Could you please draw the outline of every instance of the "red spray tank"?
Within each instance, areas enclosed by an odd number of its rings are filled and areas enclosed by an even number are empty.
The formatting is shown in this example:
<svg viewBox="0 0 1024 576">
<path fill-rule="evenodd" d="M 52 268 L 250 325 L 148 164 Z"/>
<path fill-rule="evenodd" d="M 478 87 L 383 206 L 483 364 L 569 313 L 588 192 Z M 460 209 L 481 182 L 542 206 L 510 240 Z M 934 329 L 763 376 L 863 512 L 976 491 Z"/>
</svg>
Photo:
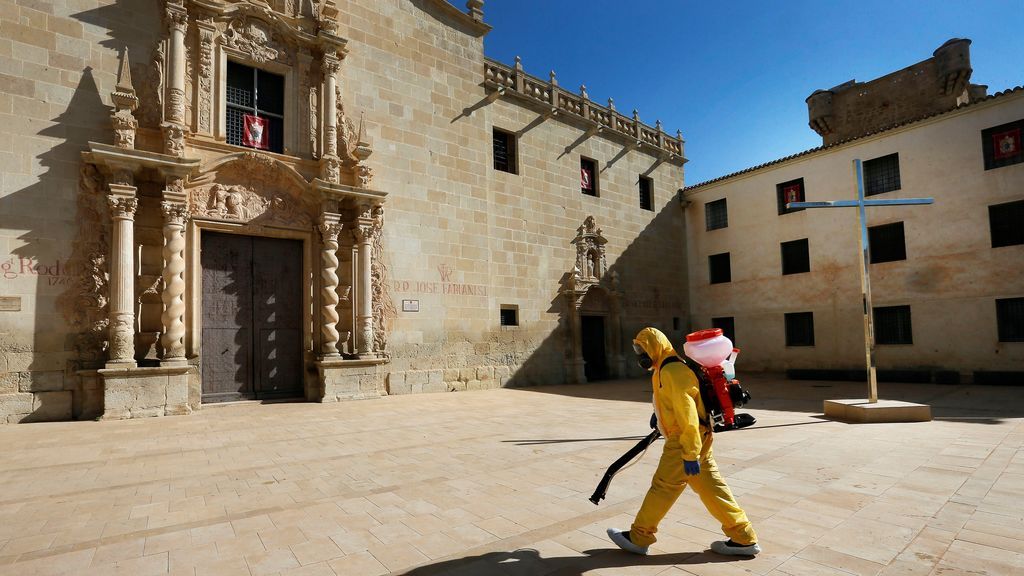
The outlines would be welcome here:
<svg viewBox="0 0 1024 576">
<path fill-rule="evenodd" d="M 710 381 L 720 409 L 720 421 L 715 424 L 725 429 L 745 426 L 750 424 L 738 424 L 736 420 L 735 407 L 743 405 L 749 398 L 749 394 L 745 393 L 735 379 L 734 363 L 739 351 L 728 338 L 724 336 L 720 328 L 702 330 L 688 334 L 683 348 L 686 355 L 702 366 Z M 711 418 L 719 420 L 710 413 L 714 407 L 705 406 Z"/>
</svg>

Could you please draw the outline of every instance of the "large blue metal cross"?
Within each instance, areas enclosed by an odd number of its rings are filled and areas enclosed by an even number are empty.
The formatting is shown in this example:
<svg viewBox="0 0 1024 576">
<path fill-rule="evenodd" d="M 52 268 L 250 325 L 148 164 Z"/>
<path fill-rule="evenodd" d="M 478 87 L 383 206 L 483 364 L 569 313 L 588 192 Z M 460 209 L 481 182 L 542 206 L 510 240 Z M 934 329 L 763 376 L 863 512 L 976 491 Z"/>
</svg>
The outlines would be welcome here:
<svg viewBox="0 0 1024 576">
<path fill-rule="evenodd" d="M 870 403 L 877 403 L 877 382 L 874 355 L 875 342 L 873 328 L 873 315 L 869 277 L 870 255 L 869 239 L 865 210 L 867 206 L 886 206 L 932 204 L 934 198 L 916 198 L 885 200 L 865 200 L 862 163 L 860 159 L 854 159 L 853 164 L 857 189 L 857 200 L 820 201 L 816 202 L 791 202 L 786 204 L 786 208 L 828 208 L 859 207 L 861 260 L 860 267 L 865 336 L 865 350 L 869 389 L 868 399 Z"/>
</svg>

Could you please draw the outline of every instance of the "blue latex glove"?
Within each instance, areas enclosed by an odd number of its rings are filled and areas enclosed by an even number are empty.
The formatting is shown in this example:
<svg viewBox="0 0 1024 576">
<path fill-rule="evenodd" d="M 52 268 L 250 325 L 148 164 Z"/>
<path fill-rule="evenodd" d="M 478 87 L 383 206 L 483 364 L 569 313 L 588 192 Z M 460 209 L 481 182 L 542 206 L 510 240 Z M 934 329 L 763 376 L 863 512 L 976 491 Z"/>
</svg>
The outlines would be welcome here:
<svg viewBox="0 0 1024 576">
<path fill-rule="evenodd" d="M 700 471 L 700 466 L 699 461 L 684 461 L 684 473 L 687 475 L 699 475 Z"/>
</svg>

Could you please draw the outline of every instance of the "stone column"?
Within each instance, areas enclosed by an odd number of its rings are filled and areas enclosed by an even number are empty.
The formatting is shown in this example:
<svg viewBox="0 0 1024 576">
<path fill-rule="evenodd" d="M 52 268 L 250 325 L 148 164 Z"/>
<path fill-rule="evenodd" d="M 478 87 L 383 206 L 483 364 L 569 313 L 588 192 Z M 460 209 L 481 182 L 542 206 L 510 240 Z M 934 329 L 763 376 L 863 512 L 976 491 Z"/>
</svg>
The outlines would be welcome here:
<svg viewBox="0 0 1024 576">
<path fill-rule="evenodd" d="M 135 212 L 137 208 L 136 187 L 132 185 L 133 179 L 130 173 L 122 172 L 115 177 L 115 181 L 109 184 L 108 204 L 113 222 L 110 267 L 110 299 L 109 303 L 110 335 L 110 347 L 107 368 L 135 367 L 136 363 L 134 339 L 135 335 L 134 322 L 134 232 L 133 228 Z"/>
<path fill-rule="evenodd" d="M 575 292 L 566 293 L 568 308 L 571 338 L 571 350 L 570 373 L 568 376 L 569 383 L 583 384 L 587 382 L 584 369 L 585 363 L 582 354 L 582 333 L 581 320 L 579 306 L 582 302 L 582 295 Z"/>
<path fill-rule="evenodd" d="M 321 354 L 324 358 L 336 358 L 340 356 L 338 349 L 339 335 L 337 327 L 340 318 L 337 309 L 340 300 L 337 292 L 339 281 L 337 270 L 339 263 L 337 253 L 339 245 L 338 238 L 343 226 L 340 222 L 340 216 L 336 214 L 324 213 L 321 218 L 319 229 L 322 237 L 323 245 L 321 256 L 322 343 Z"/>
<path fill-rule="evenodd" d="M 184 251 L 185 247 L 184 230 L 188 215 L 184 192 L 181 187 L 180 180 L 175 180 L 164 192 L 164 200 L 161 204 L 163 216 L 163 234 L 164 240 L 163 255 L 164 265 L 162 273 L 163 283 L 162 301 L 164 306 L 162 317 L 163 331 L 161 338 L 163 353 L 161 365 L 182 365 L 186 364 L 184 344 L 185 328 L 184 322 L 185 304 L 183 296 L 185 291 L 184 273 L 185 269 Z"/>
<path fill-rule="evenodd" d="M 323 156 L 321 160 L 321 178 L 332 183 L 340 183 L 340 160 L 338 156 L 337 138 L 337 75 L 340 69 L 340 61 L 335 55 L 325 54 L 322 61 L 323 75 L 323 100 L 324 104 L 323 119 L 324 128 L 323 133 Z"/>
<path fill-rule="evenodd" d="M 167 88 L 164 115 L 165 121 L 162 125 L 164 136 L 164 153 L 181 157 L 184 153 L 186 56 L 185 47 L 185 36 L 188 20 L 188 13 L 181 5 L 167 3 L 165 15 L 169 31 L 169 41 Z"/>
<path fill-rule="evenodd" d="M 373 358 L 373 336 L 372 286 L 371 270 L 373 235 L 379 231 L 374 225 L 373 219 L 368 217 L 359 217 L 353 232 L 358 247 L 357 310 L 357 351 L 360 358 Z"/>
</svg>

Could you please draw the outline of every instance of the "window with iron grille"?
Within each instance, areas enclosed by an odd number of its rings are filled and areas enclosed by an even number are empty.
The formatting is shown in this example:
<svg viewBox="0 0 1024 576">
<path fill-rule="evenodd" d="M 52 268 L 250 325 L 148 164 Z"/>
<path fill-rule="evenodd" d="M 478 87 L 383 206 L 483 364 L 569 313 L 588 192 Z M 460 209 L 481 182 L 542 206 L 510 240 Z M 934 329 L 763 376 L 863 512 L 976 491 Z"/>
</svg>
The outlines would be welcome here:
<svg viewBox="0 0 1024 576">
<path fill-rule="evenodd" d="M 639 200 L 641 209 L 653 211 L 653 181 L 650 177 L 640 176 L 638 181 L 639 191 Z"/>
<path fill-rule="evenodd" d="M 494 169 L 513 174 L 518 174 L 517 162 L 516 139 L 514 134 L 495 128 L 493 130 L 493 147 Z"/>
<path fill-rule="evenodd" d="M 813 312 L 801 312 L 799 313 L 785 313 L 785 334 L 786 346 L 814 346 L 814 335 Z"/>
<path fill-rule="evenodd" d="M 501 305 L 500 314 L 500 326 L 519 326 L 518 317 L 518 306 L 510 305 Z"/>
<path fill-rule="evenodd" d="M 718 317 L 711 319 L 712 327 L 721 329 L 725 337 L 728 337 L 735 347 L 737 343 L 735 336 L 734 317 Z"/>
<path fill-rule="evenodd" d="M 988 206 L 989 213 L 992 248 L 1024 244 L 1024 201 L 1017 201 Z"/>
<path fill-rule="evenodd" d="M 711 202 L 705 204 L 706 230 L 708 231 L 716 229 L 725 228 L 728 226 L 728 216 L 726 199 L 722 199 Z"/>
<path fill-rule="evenodd" d="M 1024 119 L 990 128 L 982 131 L 982 141 L 985 170 L 993 169 L 1024 162 L 1024 146 L 1022 146 L 1022 136 L 1024 136 Z"/>
<path fill-rule="evenodd" d="M 909 304 L 900 306 L 880 307 L 873 308 L 873 320 L 875 343 L 880 345 L 905 344 L 912 344 L 912 334 L 911 311 Z"/>
<path fill-rule="evenodd" d="M 708 257 L 709 265 L 709 282 L 712 284 L 731 282 L 731 276 L 730 253 L 722 253 L 720 254 L 712 255 Z"/>
<path fill-rule="evenodd" d="M 868 229 L 870 260 L 871 264 L 895 261 L 906 260 L 906 252 L 903 221 L 891 224 L 869 227 Z"/>
<path fill-rule="evenodd" d="M 229 60 L 227 68 L 226 105 L 226 139 L 229 144 L 259 148 L 263 147 L 257 143 L 247 142 L 245 124 L 247 115 L 259 119 L 267 132 L 265 148 L 270 152 L 283 153 L 284 119 L 284 76 L 240 64 Z"/>
<path fill-rule="evenodd" d="M 865 194 L 867 196 L 901 189 L 898 152 L 885 156 L 865 161 L 862 166 Z"/>
<path fill-rule="evenodd" d="M 580 164 L 580 172 L 581 192 L 586 195 L 599 196 L 598 180 L 597 161 L 588 158 L 581 157 Z"/>
<path fill-rule="evenodd" d="M 998 333 L 1000 342 L 1024 342 L 1024 298 L 1010 298 L 1008 299 L 996 299 Z"/>
<path fill-rule="evenodd" d="M 810 272 L 809 261 L 809 248 L 808 239 L 803 239 L 786 242 L 781 243 L 782 273 L 784 275 Z"/>
<path fill-rule="evenodd" d="M 806 208 L 787 208 L 786 204 L 790 202 L 801 202 L 805 201 L 804 186 L 803 178 L 797 179 L 782 183 L 776 185 L 777 192 L 778 214 L 780 215 L 804 210 Z"/>
</svg>

